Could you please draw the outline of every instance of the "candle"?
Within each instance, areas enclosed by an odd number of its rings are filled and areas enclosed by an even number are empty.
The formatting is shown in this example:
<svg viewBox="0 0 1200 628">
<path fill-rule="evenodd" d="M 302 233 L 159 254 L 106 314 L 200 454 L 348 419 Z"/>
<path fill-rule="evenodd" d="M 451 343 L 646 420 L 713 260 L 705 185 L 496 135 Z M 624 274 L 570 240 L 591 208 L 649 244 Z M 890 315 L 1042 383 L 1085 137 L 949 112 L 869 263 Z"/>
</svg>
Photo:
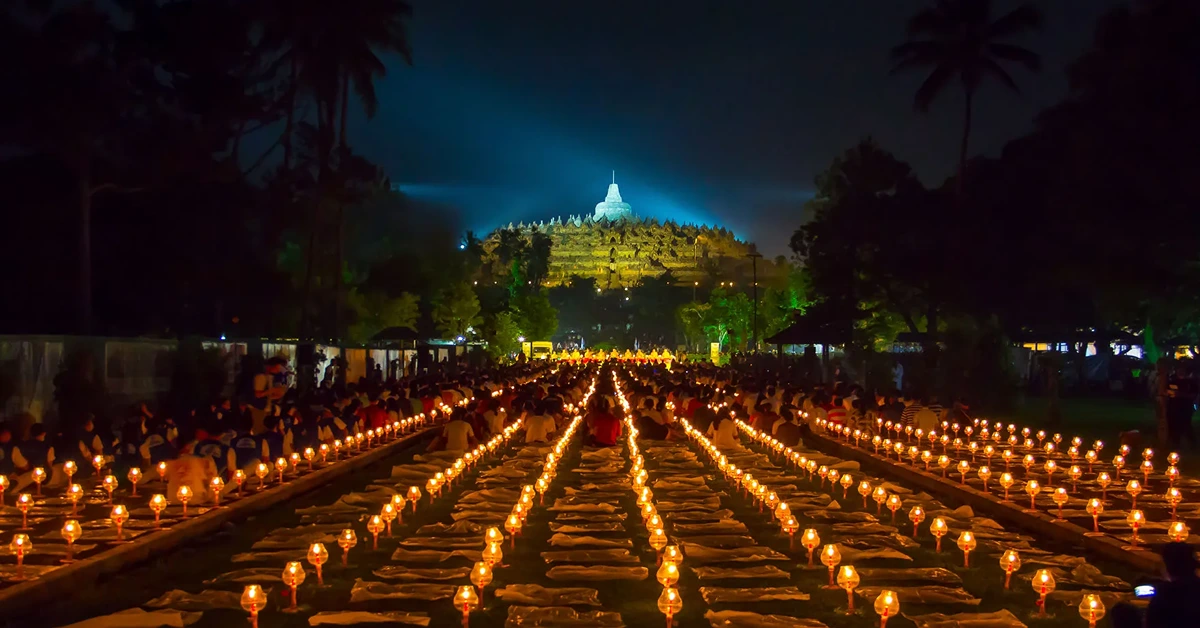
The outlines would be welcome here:
<svg viewBox="0 0 1200 628">
<path fill-rule="evenodd" d="M 874 610 L 881 618 L 880 628 L 886 628 L 887 620 L 899 613 L 899 603 L 898 596 L 894 591 L 888 590 L 882 590 L 874 603 Z"/>
<path fill-rule="evenodd" d="M 1139 540 L 1138 535 L 1139 528 L 1145 523 L 1144 513 L 1140 510 L 1135 509 L 1128 512 L 1126 520 L 1132 528 L 1131 546 L 1136 548 Z"/>
<path fill-rule="evenodd" d="M 160 515 L 163 509 L 165 509 L 167 502 L 166 498 L 161 494 L 154 494 L 150 500 L 149 506 L 155 515 L 155 527 L 160 528 Z"/>
<path fill-rule="evenodd" d="M 290 587 L 291 591 L 291 602 L 290 606 L 285 612 L 297 612 L 298 593 L 297 590 L 298 586 L 304 582 L 306 574 L 300 562 L 296 561 L 287 562 L 282 574 L 282 580 L 286 586 Z"/>
<path fill-rule="evenodd" d="M 816 546 L 820 545 L 820 538 L 816 530 L 811 528 L 807 528 L 802 535 L 802 546 L 805 547 L 808 553 L 808 566 L 813 566 L 813 552 Z"/>
<path fill-rule="evenodd" d="M 67 563 L 75 562 L 72 558 L 73 544 L 82 535 L 82 530 L 80 524 L 75 519 L 68 519 L 65 523 L 61 531 L 61 535 L 67 543 L 67 552 L 66 557 L 62 562 Z"/>
<path fill-rule="evenodd" d="M 118 482 L 116 477 L 112 475 L 105 475 L 101 482 L 101 485 L 107 493 L 108 495 L 109 504 L 111 505 L 113 500 L 113 493 L 117 486 Z"/>
<path fill-rule="evenodd" d="M 66 495 L 68 499 L 72 504 L 72 508 L 71 515 L 74 516 L 76 514 L 78 501 L 83 497 L 83 488 L 78 484 L 69 484 Z"/>
<path fill-rule="evenodd" d="M 659 583 L 666 587 L 670 587 L 678 582 L 680 574 L 677 564 L 672 561 L 664 560 L 660 566 L 656 573 L 656 577 Z"/>
<path fill-rule="evenodd" d="M 309 563 L 315 567 L 318 578 L 318 586 L 323 586 L 323 581 L 322 566 L 328 559 L 328 553 L 324 545 L 318 542 L 312 544 L 307 553 L 306 557 Z"/>
<path fill-rule="evenodd" d="M 964 554 L 964 568 L 969 567 L 969 553 L 975 549 L 977 545 L 974 535 L 969 531 L 963 531 L 957 541 L 957 545 Z"/>
<path fill-rule="evenodd" d="M 925 519 L 925 513 L 920 505 L 915 505 L 910 511 L 908 516 L 913 525 L 913 539 L 917 538 L 919 524 Z"/>
<path fill-rule="evenodd" d="M 1041 489 L 1039 483 L 1035 480 L 1029 480 L 1026 484 L 1024 491 L 1030 496 L 1030 510 L 1036 510 L 1035 499 Z"/>
<path fill-rule="evenodd" d="M 1084 595 L 1078 608 L 1079 615 L 1089 623 L 1089 628 L 1095 628 L 1097 621 L 1105 616 L 1106 609 L 1099 595 L 1090 593 Z"/>
<path fill-rule="evenodd" d="M 245 586 L 240 602 L 242 608 L 250 614 L 252 628 L 257 628 L 257 618 L 259 610 L 265 606 L 266 602 L 266 597 L 260 585 L 256 584 L 251 584 Z"/>
<path fill-rule="evenodd" d="M 1189 528 L 1186 523 L 1179 521 L 1171 523 L 1168 529 L 1168 537 L 1171 542 L 1181 543 L 1186 542 L 1189 536 L 1190 532 Z"/>
<path fill-rule="evenodd" d="M 36 494 L 41 496 L 41 485 L 46 479 L 46 472 L 44 468 L 40 467 L 35 467 L 32 472 L 32 478 L 36 486 Z"/>
<path fill-rule="evenodd" d="M 398 512 L 395 507 L 390 501 L 382 506 L 380 516 L 385 521 L 387 537 L 391 537 L 391 528 L 392 522 L 396 520 Z"/>
<path fill-rule="evenodd" d="M 1131 505 L 1131 509 L 1136 509 L 1136 501 L 1137 497 L 1142 491 L 1141 484 L 1136 480 L 1130 480 L 1126 488 L 1127 493 L 1131 496 L 1132 500 Z"/>
<path fill-rule="evenodd" d="M 23 519 L 21 530 L 29 530 L 27 515 L 28 511 L 33 504 L 33 499 L 31 495 L 27 493 L 22 493 L 18 496 L 17 503 L 17 508 L 21 511 Z"/>
<path fill-rule="evenodd" d="M 33 548 L 29 536 L 23 533 L 19 533 L 14 535 L 10 545 L 10 551 L 17 557 L 17 571 L 14 580 L 20 581 L 25 579 L 23 563 L 24 558 Z"/>
<path fill-rule="evenodd" d="M 338 546 L 342 549 L 343 553 L 342 557 L 343 567 L 348 566 L 348 553 L 350 549 L 356 546 L 358 541 L 355 531 L 351 528 L 346 528 L 339 534 L 338 541 Z"/>
<path fill-rule="evenodd" d="M 1104 512 L 1103 502 L 1099 499 L 1093 498 L 1087 502 L 1086 510 L 1089 515 L 1093 517 L 1094 527 L 1093 534 L 1100 534 L 1098 527 L 1098 516 Z"/>
<path fill-rule="evenodd" d="M 380 515 L 374 515 L 368 522 L 367 527 L 368 531 L 372 533 L 373 537 L 373 550 L 378 550 L 378 536 L 380 532 L 384 530 L 385 525 Z"/>
<path fill-rule="evenodd" d="M 837 581 L 838 586 L 842 588 L 847 592 L 848 600 L 848 605 L 847 614 L 853 614 L 854 610 L 853 599 L 853 589 L 857 588 L 860 582 L 860 578 L 853 566 L 847 565 L 841 568 L 838 572 Z"/>
<path fill-rule="evenodd" d="M 682 607 L 682 602 L 681 597 L 676 589 L 671 587 L 665 587 L 662 592 L 657 601 L 657 608 L 665 615 L 667 620 L 666 624 L 668 628 L 671 628 L 673 616 L 681 611 Z"/>
<path fill-rule="evenodd" d="M 214 476 L 210 482 L 210 488 L 212 492 L 215 507 L 220 507 L 220 495 L 226 485 L 220 476 Z"/>
<path fill-rule="evenodd" d="M 1066 487 L 1057 487 L 1052 494 L 1052 500 L 1058 507 L 1058 515 L 1056 520 L 1063 521 L 1062 511 L 1063 513 L 1063 507 L 1069 500 L 1069 496 Z"/>
<path fill-rule="evenodd" d="M 931 522 L 930 532 L 936 537 L 936 547 L 935 551 L 940 552 L 941 542 L 942 538 L 948 533 L 948 526 L 942 517 L 937 517 Z"/>
<path fill-rule="evenodd" d="M 190 487 L 186 485 L 182 485 L 177 492 L 177 497 L 180 501 L 182 505 L 182 516 L 186 518 L 187 516 L 187 504 L 192 496 L 192 491 Z"/>
<path fill-rule="evenodd" d="M 828 544 L 824 546 L 821 555 L 821 562 L 828 568 L 829 574 L 829 584 L 827 588 L 835 588 L 835 569 L 840 562 L 841 558 L 840 552 L 834 544 Z"/>
<path fill-rule="evenodd" d="M 128 519 L 129 514 L 127 508 L 121 504 L 113 506 L 110 516 L 111 521 L 112 520 L 117 531 L 116 543 L 120 543 L 124 542 L 122 536 L 122 526 Z"/>
<path fill-rule="evenodd" d="M 1056 583 L 1052 574 L 1049 569 L 1039 569 L 1035 574 L 1032 580 L 1032 588 L 1039 594 L 1040 598 L 1037 603 L 1039 610 L 1039 615 L 1043 617 L 1046 615 L 1046 596 L 1055 590 Z"/>
<path fill-rule="evenodd" d="M 259 487 L 260 491 L 265 489 L 265 478 L 270 474 L 270 469 L 267 464 L 259 462 L 255 470 L 255 475 L 260 480 Z"/>
<path fill-rule="evenodd" d="M 1021 561 L 1017 551 L 1011 549 L 1004 552 L 1000 559 L 1000 565 L 1005 571 L 1005 581 L 1004 588 L 1009 590 L 1011 575 L 1021 567 Z"/>
</svg>

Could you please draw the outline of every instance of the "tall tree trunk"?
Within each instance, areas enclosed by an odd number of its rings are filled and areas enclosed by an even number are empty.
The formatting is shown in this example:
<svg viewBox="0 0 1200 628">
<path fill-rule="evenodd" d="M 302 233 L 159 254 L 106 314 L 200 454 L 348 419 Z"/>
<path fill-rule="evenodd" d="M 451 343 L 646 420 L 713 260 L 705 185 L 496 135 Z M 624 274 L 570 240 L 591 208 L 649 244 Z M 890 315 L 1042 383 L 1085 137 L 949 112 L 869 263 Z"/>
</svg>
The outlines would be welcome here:
<svg viewBox="0 0 1200 628">
<path fill-rule="evenodd" d="M 337 228 L 336 257 L 334 307 L 334 322 L 333 335 L 340 340 L 343 336 L 342 320 L 344 307 L 344 286 L 343 277 L 344 255 L 344 228 L 345 212 L 344 202 L 339 199 L 336 216 Z M 339 91 L 340 95 L 339 145 L 339 153 L 342 157 L 347 148 L 346 131 L 347 111 L 348 107 L 349 73 L 343 70 Z"/>
<path fill-rule="evenodd" d="M 304 340 L 312 337 L 310 326 L 310 309 L 315 249 L 316 227 L 315 209 L 314 214 L 310 219 L 309 231 L 305 257 L 305 271 L 301 307 L 300 339 Z"/>
<path fill-rule="evenodd" d="M 346 137 L 347 117 L 349 97 L 348 94 L 350 81 L 348 71 L 342 77 L 340 91 L 341 97 L 339 135 L 339 147 L 344 151 L 348 144 Z"/>
<path fill-rule="evenodd" d="M 345 336 L 342 332 L 343 298 L 344 287 L 343 276 L 344 254 L 344 205 L 339 202 L 336 212 L 337 227 L 336 258 L 337 267 L 335 271 L 334 288 L 334 322 L 332 333 L 334 338 L 340 340 Z"/>
<path fill-rule="evenodd" d="M 92 315 L 92 263 L 91 240 L 91 213 L 92 209 L 91 170 L 90 158 L 85 155 L 79 159 L 77 174 L 79 200 L 79 273 L 78 296 L 78 334 L 87 335 L 91 333 Z"/>
<path fill-rule="evenodd" d="M 972 114 L 973 89 L 969 86 L 964 89 L 965 94 L 964 105 L 964 117 L 959 159 L 958 177 L 956 187 L 957 196 L 961 199 L 963 196 L 965 182 L 969 141 L 971 128 Z"/>
<path fill-rule="evenodd" d="M 290 79 L 284 135 L 283 141 L 284 151 L 283 165 L 285 171 L 290 170 L 292 147 L 292 140 L 296 102 L 297 88 L 297 78 L 298 70 L 294 56 L 293 56 L 290 69 Z"/>
</svg>

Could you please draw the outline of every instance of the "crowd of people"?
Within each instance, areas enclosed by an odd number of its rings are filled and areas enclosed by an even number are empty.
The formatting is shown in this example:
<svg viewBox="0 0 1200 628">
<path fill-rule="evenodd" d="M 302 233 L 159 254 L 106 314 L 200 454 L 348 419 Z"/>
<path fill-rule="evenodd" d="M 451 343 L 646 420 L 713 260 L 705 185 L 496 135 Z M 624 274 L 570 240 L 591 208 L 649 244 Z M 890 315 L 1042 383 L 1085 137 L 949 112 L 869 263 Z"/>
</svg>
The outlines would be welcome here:
<svg viewBox="0 0 1200 628">
<path fill-rule="evenodd" d="M 36 481 L 49 490 L 67 486 L 66 464 L 73 463 L 75 482 L 94 473 L 93 460 L 99 456 L 108 472 L 124 481 L 130 468 L 141 468 L 144 482 L 156 477 L 159 463 L 166 463 L 169 494 L 185 483 L 192 488 L 197 504 L 207 500 L 211 478 L 221 476 L 232 491 L 231 477 L 240 469 L 252 478 L 259 463 L 273 461 L 403 419 L 425 415 L 430 423 L 444 424 L 441 436 L 433 441 L 436 447 L 462 450 L 502 429 L 510 420 L 551 406 L 544 398 L 550 393 L 578 399 L 577 375 L 563 375 L 562 386 L 537 385 L 547 365 L 520 365 L 504 368 L 438 370 L 416 377 L 388 380 L 368 377 L 354 384 L 327 380 L 303 395 L 291 384 L 283 359 L 270 359 L 242 393 L 181 412 L 141 402 L 104 428 L 89 414 L 73 429 L 48 430 L 39 422 L 22 428 L 0 423 L 0 474 L 9 478 L 11 493 L 27 492 Z M 452 415 L 436 412 L 440 408 L 453 408 Z M 459 402 L 475 399 L 467 406 Z"/>
</svg>

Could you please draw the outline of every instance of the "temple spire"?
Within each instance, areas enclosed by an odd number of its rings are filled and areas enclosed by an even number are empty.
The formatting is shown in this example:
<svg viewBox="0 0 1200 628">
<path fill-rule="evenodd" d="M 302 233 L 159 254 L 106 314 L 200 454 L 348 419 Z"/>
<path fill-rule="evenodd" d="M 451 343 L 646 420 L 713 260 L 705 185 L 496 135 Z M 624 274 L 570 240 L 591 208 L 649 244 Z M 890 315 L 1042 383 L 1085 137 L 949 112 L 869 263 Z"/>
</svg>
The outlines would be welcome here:
<svg viewBox="0 0 1200 628">
<path fill-rule="evenodd" d="M 612 172 L 612 183 L 615 184 L 615 168 Z"/>
</svg>

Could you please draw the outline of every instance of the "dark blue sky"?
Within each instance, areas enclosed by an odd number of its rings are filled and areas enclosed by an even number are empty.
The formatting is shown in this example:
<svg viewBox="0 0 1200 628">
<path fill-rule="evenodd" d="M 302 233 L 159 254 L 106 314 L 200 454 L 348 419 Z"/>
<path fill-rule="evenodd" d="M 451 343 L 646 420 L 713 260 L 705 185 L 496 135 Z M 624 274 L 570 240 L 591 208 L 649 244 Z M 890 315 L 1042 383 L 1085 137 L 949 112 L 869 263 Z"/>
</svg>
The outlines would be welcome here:
<svg viewBox="0 0 1200 628">
<path fill-rule="evenodd" d="M 911 100 L 922 74 L 889 75 L 889 47 L 903 40 L 906 17 L 930 2 L 919 0 L 766 1 L 586 0 L 413 0 L 413 68 L 394 60 L 378 89 L 382 105 L 376 119 L 352 118 L 352 142 L 413 196 L 453 211 L 463 226 L 483 233 L 501 224 L 590 212 L 603 197 L 613 168 L 624 197 L 640 215 L 725 225 L 769 254 L 787 253 L 786 241 L 802 219 L 800 208 L 811 192 L 813 178 L 837 154 L 868 134 L 912 164 L 927 183 L 937 184 L 953 170 L 961 122 L 961 95 L 951 92 L 927 116 L 912 111 Z M 1089 44 L 1095 20 L 1117 0 L 1045 0 L 1046 27 L 1022 43 L 1044 55 L 1041 75 L 1017 74 L 1021 95 L 990 85 L 977 97 L 972 152 L 996 153 L 1006 141 L 1029 130 L 1035 112 L 1065 95 L 1064 67 Z M 1016 2 L 993 0 L 998 14 Z"/>
</svg>

